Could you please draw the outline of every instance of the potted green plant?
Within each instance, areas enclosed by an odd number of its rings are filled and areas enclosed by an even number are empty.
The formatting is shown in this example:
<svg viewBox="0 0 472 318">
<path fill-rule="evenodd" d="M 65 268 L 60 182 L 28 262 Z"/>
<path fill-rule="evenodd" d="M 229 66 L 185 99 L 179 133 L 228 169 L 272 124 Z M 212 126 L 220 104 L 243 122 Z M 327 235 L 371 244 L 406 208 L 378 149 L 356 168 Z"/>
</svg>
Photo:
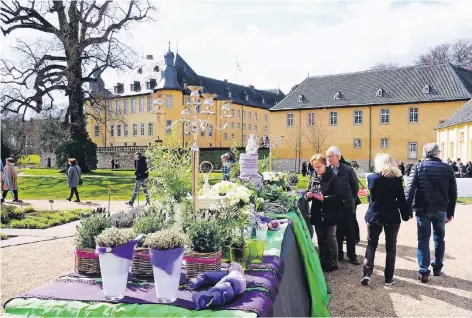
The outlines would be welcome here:
<svg viewBox="0 0 472 318">
<path fill-rule="evenodd" d="M 159 211 L 155 210 L 151 210 L 137 219 L 133 226 L 134 231 L 141 234 L 145 235 L 159 231 L 163 229 L 166 224 L 164 215 Z M 139 241 L 134 251 L 132 263 L 132 272 L 133 276 L 138 277 L 148 277 L 152 276 L 153 272 L 152 266 L 150 262 L 149 248 L 144 248 L 144 241 Z"/>
<path fill-rule="evenodd" d="M 222 254 L 221 250 L 224 237 L 224 228 L 222 228 L 221 223 L 214 219 L 202 219 L 195 220 L 188 225 L 187 230 L 187 234 L 189 239 L 190 249 L 186 254 L 185 257 L 187 265 L 187 276 L 190 278 L 196 277 L 200 273 L 206 271 L 217 271 L 221 269 L 221 262 Z"/>
<path fill-rule="evenodd" d="M 95 239 L 104 229 L 112 227 L 111 220 L 109 214 L 102 213 L 104 214 L 93 214 L 86 218 L 81 220 L 77 228 L 75 236 L 75 244 L 76 248 L 75 253 L 75 270 L 80 274 L 94 276 L 100 274 L 100 265 L 98 256 L 95 253 L 96 244 Z"/>
<path fill-rule="evenodd" d="M 101 274 L 104 294 L 106 299 L 111 300 L 118 300 L 123 298 L 126 289 L 128 274 L 130 268 L 134 250 L 136 244 L 141 237 L 136 237 L 135 232 L 131 229 L 120 229 L 113 227 L 104 230 L 96 239 L 96 252 L 99 256 Z"/>
<path fill-rule="evenodd" d="M 175 302 L 178 290 L 184 253 L 185 236 L 182 232 L 176 229 L 166 229 L 154 233 L 148 234 L 144 241 L 144 246 L 149 248 L 150 259 L 152 266 L 155 285 L 155 291 L 158 302 L 164 303 Z"/>
<path fill-rule="evenodd" d="M 245 268 L 246 268 L 248 255 L 246 241 L 244 235 L 238 235 L 234 237 L 233 237 L 231 245 L 230 252 L 231 262 L 234 263 L 238 263 Z"/>
</svg>

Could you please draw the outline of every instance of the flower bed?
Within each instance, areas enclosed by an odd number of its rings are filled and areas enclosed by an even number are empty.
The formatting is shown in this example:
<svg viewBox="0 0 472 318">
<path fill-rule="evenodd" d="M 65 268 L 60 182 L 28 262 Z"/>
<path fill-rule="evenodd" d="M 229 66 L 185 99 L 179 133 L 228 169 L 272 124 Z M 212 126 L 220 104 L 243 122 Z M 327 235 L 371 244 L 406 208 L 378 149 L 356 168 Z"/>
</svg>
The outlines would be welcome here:
<svg viewBox="0 0 472 318">
<path fill-rule="evenodd" d="M 83 216 L 88 214 L 92 211 L 89 209 L 78 209 L 62 211 L 49 211 L 45 210 L 41 211 L 36 211 L 31 206 L 24 209 L 20 209 L 16 207 L 6 206 L 5 209 L 2 205 L 1 214 L 1 222 L 3 227 L 26 229 L 43 229 L 71 222 L 79 219 Z"/>
</svg>

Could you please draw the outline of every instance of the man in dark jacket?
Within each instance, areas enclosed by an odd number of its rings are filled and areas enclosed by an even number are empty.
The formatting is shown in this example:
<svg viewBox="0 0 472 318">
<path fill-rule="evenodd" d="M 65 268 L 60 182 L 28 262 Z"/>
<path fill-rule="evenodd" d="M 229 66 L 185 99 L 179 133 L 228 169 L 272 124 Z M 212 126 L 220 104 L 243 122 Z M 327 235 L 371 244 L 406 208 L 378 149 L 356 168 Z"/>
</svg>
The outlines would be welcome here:
<svg viewBox="0 0 472 318">
<path fill-rule="evenodd" d="M 146 197 L 146 205 L 150 205 L 150 199 L 149 194 L 147 190 L 147 179 L 149 175 L 148 171 L 148 167 L 146 162 L 146 158 L 139 152 L 134 153 L 135 159 L 134 161 L 136 181 L 133 194 L 131 200 L 125 204 L 132 207 L 137 196 L 140 185 L 143 189 L 143 192 Z"/>
<path fill-rule="evenodd" d="M 355 251 L 356 239 L 355 221 L 356 206 L 355 204 L 359 189 L 359 185 L 356 173 L 351 167 L 340 162 L 341 158 L 341 153 L 338 147 L 332 146 L 327 150 L 326 154 L 329 160 L 329 163 L 334 172 L 341 181 L 343 192 L 342 202 L 343 214 L 343 220 L 337 225 L 336 233 L 338 244 L 338 258 L 340 261 L 344 259 L 343 244 L 344 240 L 344 236 L 346 236 L 347 255 L 351 263 L 355 265 L 360 265 Z"/>
<path fill-rule="evenodd" d="M 413 166 L 407 181 L 407 186 L 405 190 L 405 195 L 410 208 L 416 212 L 418 235 L 418 246 L 417 255 L 419 266 L 419 273 L 418 277 L 423 283 L 427 283 L 430 272 L 429 267 L 431 264 L 434 276 L 440 276 L 445 252 L 445 245 L 444 241 L 445 233 L 445 224 L 453 220 L 457 197 L 457 186 L 452 167 L 438 159 L 439 149 L 437 143 L 430 143 L 423 146 L 423 156 L 425 160 L 417 165 Z M 433 238 L 435 243 L 435 261 L 430 264 L 430 253 L 429 244 L 431 233 L 431 224 L 434 232 Z"/>
</svg>

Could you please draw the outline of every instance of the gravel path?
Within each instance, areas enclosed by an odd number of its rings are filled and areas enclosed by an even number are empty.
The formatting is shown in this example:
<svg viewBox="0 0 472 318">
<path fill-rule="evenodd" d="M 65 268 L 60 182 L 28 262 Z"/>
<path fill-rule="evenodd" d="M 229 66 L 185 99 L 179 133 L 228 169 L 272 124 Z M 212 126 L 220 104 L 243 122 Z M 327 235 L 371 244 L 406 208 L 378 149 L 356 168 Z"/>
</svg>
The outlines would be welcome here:
<svg viewBox="0 0 472 318">
<path fill-rule="evenodd" d="M 395 316 L 472 317 L 472 250 L 470 246 L 470 224 L 472 224 L 472 205 L 458 205 L 456 212 L 456 219 L 446 225 L 446 247 L 445 266 L 441 277 L 430 276 L 429 284 L 423 284 L 416 279 L 417 271 L 416 250 L 417 240 L 415 218 L 402 224 L 398 237 L 395 279 L 395 284 L 392 288 L 383 286 L 384 279 L 383 274 L 385 263 L 385 241 L 382 233 L 375 260 L 376 269 L 371 286 L 366 287 L 359 284 L 362 273 L 362 267 L 352 265 L 346 262 L 340 263 L 340 270 L 326 275 L 328 285 L 332 291 L 332 297 L 330 303 L 331 316 Z M 363 218 L 366 205 L 358 210 L 357 216 L 361 230 L 361 241 L 356 250 L 362 263 L 366 245 L 366 227 Z M 433 252 L 433 242 L 431 246 Z"/>
<path fill-rule="evenodd" d="M 383 267 L 385 262 L 384 239 L 380 240 L 376 258 L 376 268 L 373 283 L 368 287 L 361 286 L 359 282 L 361 277 L 361 266 L 354 266 L 345 262 L 340 265 L 340 270 L 327 275 L 327 281 L 332 293 L 330 304 L 331 316 L 427 316 L 472 317 L 472 250 L 470 246 L 470 224 L 472 224 L 472 205 L 459 205 L 456 214 L 456 220 L 446 226 L 446 254 L 444 275 L 440 277 L 431 277 L 429 284 L 421 284 L 416 278 L 417 267 L 416 262 L 416 227 L 414 219 L 402 224 L 397 247 L 396 284 L 392 287 L 383 287 Z M 37 287 L 73 269 L 73 237 L 24 245 L 1 248 L 1 298 L 2 304 L 10 298 Z M 366 242 L 366 230 L 364 222 L 360 222 L 362 240 L 357 249 L 357 253 L 363 261 Z M 358 211 L 358 221 L 362 220 L 366 206 L 362 205 Z"/>
</svg>

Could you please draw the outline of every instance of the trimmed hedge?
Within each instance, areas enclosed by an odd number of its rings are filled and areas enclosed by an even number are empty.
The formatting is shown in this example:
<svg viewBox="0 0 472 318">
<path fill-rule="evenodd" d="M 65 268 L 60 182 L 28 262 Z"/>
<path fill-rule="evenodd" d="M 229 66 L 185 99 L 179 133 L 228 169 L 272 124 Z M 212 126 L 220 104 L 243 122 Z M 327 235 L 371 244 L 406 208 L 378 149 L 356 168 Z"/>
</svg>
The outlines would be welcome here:
<svg viewBox="0 0 472 318">
<path fill-rule="evenodd" d="M 22 217 L 14 219 L 10 218 L 8 223 L 3 223 L 3 209 L 2 212 L 2 223 L 6 225 L 11 228 L 30 229 L 43 229 L 71 222 L 79 219 L 83 216 L 91 213 L 91 209 L 74 209 L 76 210 L 56 211 L 36 211 L 23 214 L 23 210 L 21 213 Z"/>
</svg>

